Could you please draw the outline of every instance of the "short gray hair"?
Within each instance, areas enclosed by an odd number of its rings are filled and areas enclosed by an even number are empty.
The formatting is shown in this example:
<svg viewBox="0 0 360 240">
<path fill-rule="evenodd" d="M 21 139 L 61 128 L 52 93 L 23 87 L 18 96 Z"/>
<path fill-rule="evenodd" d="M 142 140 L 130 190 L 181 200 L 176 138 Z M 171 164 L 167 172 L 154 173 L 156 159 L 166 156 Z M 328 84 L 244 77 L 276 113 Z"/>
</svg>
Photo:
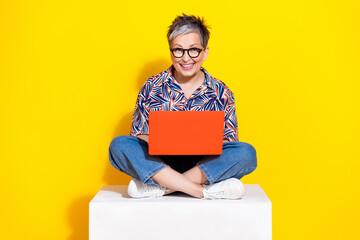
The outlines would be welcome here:
<svg viewBox="0 0 360 240">
<path fill-rule="evenodd" d="M 183 16 L 177 16 L 169 27 L 167 35 L 169 46 L 171 49 L 173 39 L 179 35 L 183 35 L 189 33 L 197 33 L 199 36 L 201 41 L 202 47 L 206 48 L 207 46 L 210 35 L 208 28 L 211 28 L 205 24 L 205 22 L 204 18 L 196 17 L 193 15 L 189 16 L 183 13 Z"/>
</svg>

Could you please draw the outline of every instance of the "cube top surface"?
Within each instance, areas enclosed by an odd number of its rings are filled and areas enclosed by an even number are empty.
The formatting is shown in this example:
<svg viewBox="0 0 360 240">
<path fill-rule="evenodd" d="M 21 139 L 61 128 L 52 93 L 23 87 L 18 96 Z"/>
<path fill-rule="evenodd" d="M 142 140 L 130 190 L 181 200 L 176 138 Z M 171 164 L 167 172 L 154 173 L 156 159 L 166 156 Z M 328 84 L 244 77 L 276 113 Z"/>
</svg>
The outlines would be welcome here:
<svg viewBox="0 0 360 240">
<path fill-rule="evenodd" d="M 102 187 L 100 191 L 96 195 L 90 202 L 90 204 L 101 203 L 130 203 L 128 204 L 135 203 L 177 203 L 206 204 L 211 204 L 220 202 L 230 204 L 271 204 L 270 200 L 262 189 L 259 184 L 244 184 L 245 188 L 245 195 L 241 199 L 237 200 L 228 200 L 224 199 L 218 200 L 206 200 L 198 199 L 182 193 L 173 193 L 173 194 L 157 198 L 147 198 L 135 199 L 130 197 L 127 193 L 127 185 L 110 185 Z"/>
</svg>

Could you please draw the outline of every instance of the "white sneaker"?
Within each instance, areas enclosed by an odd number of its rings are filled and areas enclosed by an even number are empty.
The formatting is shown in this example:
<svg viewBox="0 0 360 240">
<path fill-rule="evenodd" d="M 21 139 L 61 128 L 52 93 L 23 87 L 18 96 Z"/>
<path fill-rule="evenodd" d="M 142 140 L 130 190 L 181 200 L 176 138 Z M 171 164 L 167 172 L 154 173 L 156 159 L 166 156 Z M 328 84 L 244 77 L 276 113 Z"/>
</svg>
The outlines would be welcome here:
<svg viewBox="0 0 360 240">
<path fill-rule="evenodd" d="M 164 195 L 166 188 L 161 186 L 150 184 L 145 184 L 135 178 L 133 178 L 130 182 L 128 188 L 128 193 L 131 197 L 136 198 L 156 197 L 159 197 Z"/>
<path fill-rule="evenodd" d="M 245 188 L 242 182 L 239 180 L 235 178 L 229 178 L 229 179 L 210 185 L 203 185 L 203 192 L 204 198 L 202 199 L 237 199 L 241 198 L 244 194 L 245 192 Z"/>
</svg>

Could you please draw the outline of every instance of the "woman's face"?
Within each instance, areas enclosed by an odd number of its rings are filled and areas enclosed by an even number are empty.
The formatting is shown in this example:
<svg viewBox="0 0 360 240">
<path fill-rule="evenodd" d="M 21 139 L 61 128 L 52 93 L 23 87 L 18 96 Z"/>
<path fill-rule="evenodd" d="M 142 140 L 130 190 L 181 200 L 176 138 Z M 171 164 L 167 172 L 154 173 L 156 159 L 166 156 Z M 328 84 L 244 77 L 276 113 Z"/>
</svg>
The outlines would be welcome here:
<svg viewBox="0 0 360 240">
<path fill-rule="evenodd" d="M 199 56 L 195 58 L 191 58 L 188 54 L 188 52 L 184 52 L 184 55 L 180 58 L 175 58 L 172 53 L 170 53 L 172 62 L 176 72 L 177 77 L 183 78 L 187 79 L 197 77 L 200 71 L 203 61 L 205 61 L 208 55 L 209 48 L 207 46 L 206 49 L 202 51 Z M 199 35 L 196 33 L 189 33 L 182 35 L 180 35 L 174 38 L 171 48 L 180 48 L 185 49 L 194 48 L 198 48 L 202 49 L 201 41 Z"/>
</svg>

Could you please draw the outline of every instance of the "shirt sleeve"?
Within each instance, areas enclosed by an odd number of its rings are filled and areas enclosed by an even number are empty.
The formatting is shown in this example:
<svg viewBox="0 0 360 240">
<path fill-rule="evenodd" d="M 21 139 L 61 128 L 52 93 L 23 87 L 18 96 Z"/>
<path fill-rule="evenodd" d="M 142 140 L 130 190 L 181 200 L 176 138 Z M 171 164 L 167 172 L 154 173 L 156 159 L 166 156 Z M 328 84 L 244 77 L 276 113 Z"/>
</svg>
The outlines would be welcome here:
<svg viewBox="0 0 360 240">
<path fill-rule="evenodd" d="M 226 139 L 230 141 L 238 141 L 238 126 L 236 113 L 235 106 L 235 99 L 233 93 L 228 89 L 226 92 L 226 96 L 228 99 L 225 109 L 225 118 L 224 135 L 224 139 Z"/>
<path fill-rule="evenodd" d="M 132 120 L 132 125 L 130 135 L 134 136 L 142 134 L 148 134 L 149 132 L 149 119 L 148 121 L 149 115 L 149 110 L 148 101 L 150 90 L 151 89 L 149 81 L 147 81 L 143 86 L 140 91 L 138 95 Z"/>
</svg>

